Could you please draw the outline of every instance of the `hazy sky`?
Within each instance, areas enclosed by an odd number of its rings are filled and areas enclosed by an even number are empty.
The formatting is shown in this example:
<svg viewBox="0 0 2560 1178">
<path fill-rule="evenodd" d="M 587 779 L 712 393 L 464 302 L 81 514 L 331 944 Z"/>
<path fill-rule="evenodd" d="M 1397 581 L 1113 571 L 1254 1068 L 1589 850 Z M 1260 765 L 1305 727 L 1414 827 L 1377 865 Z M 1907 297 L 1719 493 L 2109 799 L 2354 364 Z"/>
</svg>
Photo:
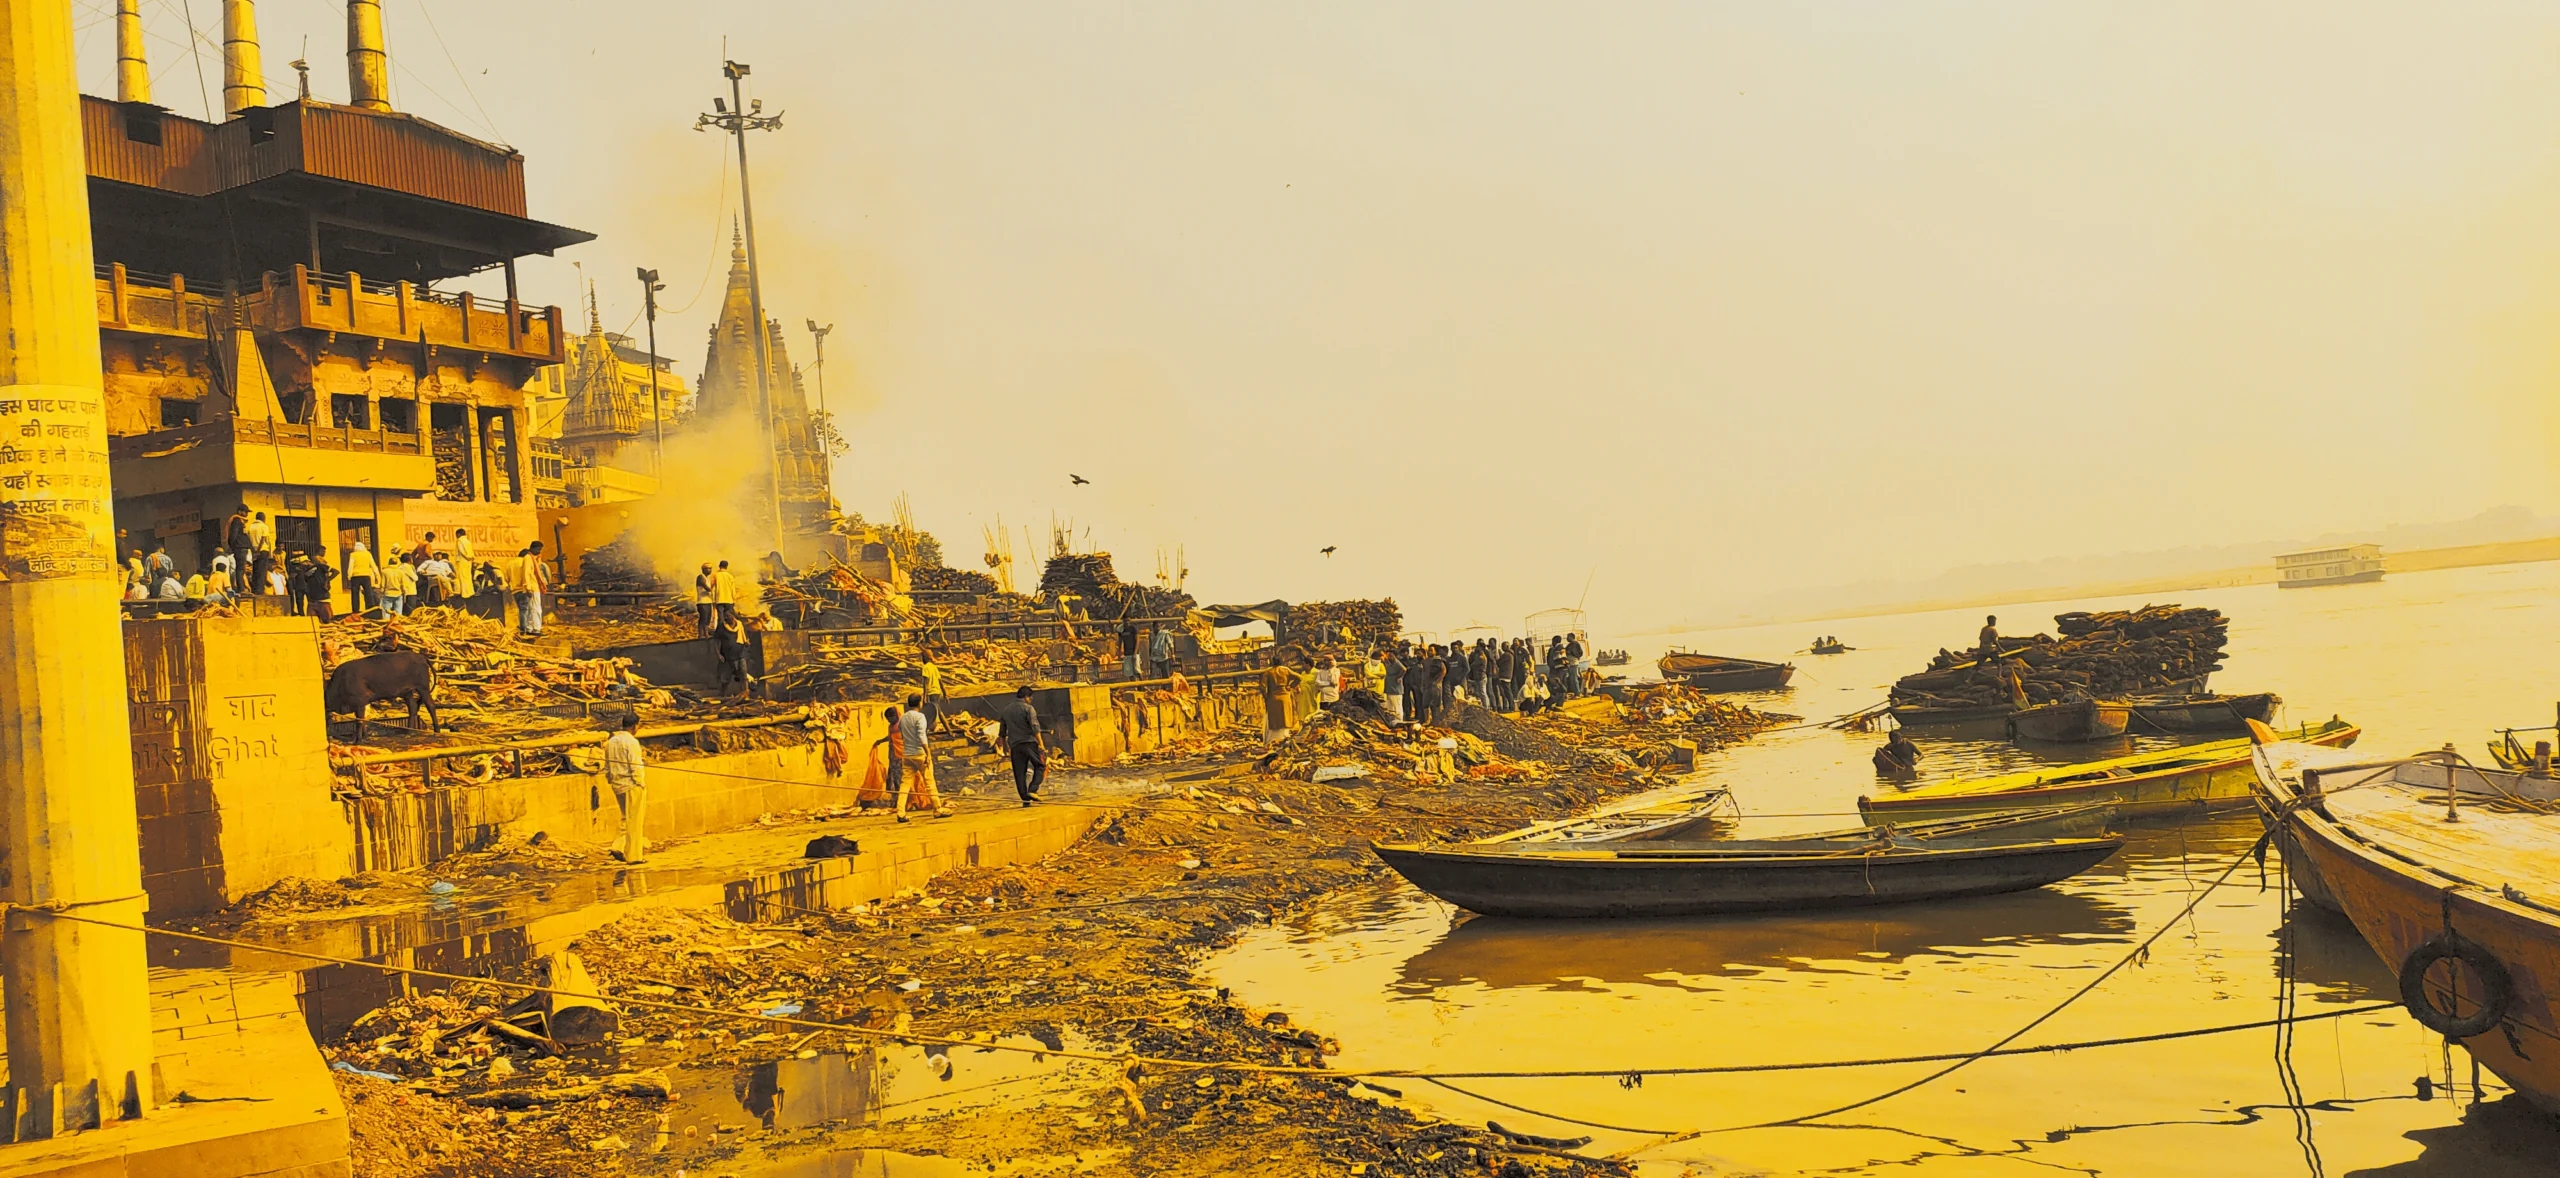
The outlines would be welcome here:
<svg viewBox="0 0 2560 1178">
<path fill-rule="evenodd" d="M 808 365 L 804 318 L 832 321 L 830 401 L 860 407 L 838 494 L 876 519 L 901 489 L 960 564 L 980 553 L 981 523 L 1071 517 L 1135 579 L 1180 542 L 1204 598 L 1397 596 L 1420 626 L 1501 623 L 1583 595 L 1601 631 L 1665 622 L 1778 589 L 1999 560 L 2296 536 L 2560 500 L 2552 449 L 2560 409 L 2560 5 L 2068 4 L 723 3 L 430 0 L 386 0 L 398 106 L 525 151 L 534 215 L 599 233 L 599 241 L 525 268 L 528 299 L 573 304 L 575 259 L 600 281 L 609 329 L 636 316 L 635 264 L 665 272 L 661 345 L 691 378 L 717 296 L 736 185 L 724 138 L 690 129 L 718 92 L 722 37 L 783 129 L 752 141 L 768 303 Z M 159 100 L 186 114 L 219 97 L 218 0 L 144 0 Z M 343 17 L 335 0 L 266 0 L 259 15 L 276 98 L 307 35 L 317 97 L 344 100 Z M 112 89 L 107 0 L 79 0 L 86 87 Z M 183 8 L 207 45 L 199 88 Z"/>
</svg>

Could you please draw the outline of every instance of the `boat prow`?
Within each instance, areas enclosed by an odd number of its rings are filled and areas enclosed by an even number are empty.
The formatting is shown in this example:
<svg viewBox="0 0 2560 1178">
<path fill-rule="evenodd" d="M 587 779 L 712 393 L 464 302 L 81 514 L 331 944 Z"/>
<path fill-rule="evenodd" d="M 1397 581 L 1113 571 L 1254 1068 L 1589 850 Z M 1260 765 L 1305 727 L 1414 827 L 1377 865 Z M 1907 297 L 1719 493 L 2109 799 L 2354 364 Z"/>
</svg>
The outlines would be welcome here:
<svg viewBox="0 0 2560 1178">
<path fill-rule="evenodd" d="M 2283 740 L 2256 724 L 2252 731 L 2260 808 L 2298 885 L 2342 914 L 2399 978 L 2402 1000 L 2422 1025 L 2462 1044 L 2476 1060 L 2545 1111 L 2560 1115 L 2560 1022 L 2556 1022 L 2552 996 L 2560 986 L 2560 783 L 2547 776 L 2474 768 L 2432 753 L 2420 759 L 2372 760 Z"/>
</svg>

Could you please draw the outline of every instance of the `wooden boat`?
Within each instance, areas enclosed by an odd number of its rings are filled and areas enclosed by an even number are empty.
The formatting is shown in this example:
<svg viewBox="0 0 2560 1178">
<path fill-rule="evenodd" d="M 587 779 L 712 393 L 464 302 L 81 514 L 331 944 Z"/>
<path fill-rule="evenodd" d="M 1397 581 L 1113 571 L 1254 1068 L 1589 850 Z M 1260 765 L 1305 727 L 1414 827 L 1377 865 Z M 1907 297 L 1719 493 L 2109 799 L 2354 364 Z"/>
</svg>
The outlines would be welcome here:
<svg viewBox="0 0 2560 1178">
<path fill-rule="evenodd" d="M 2281 697 L 2271 692 L 2237 696 L 2203 695 L 2181 697 L 2145 696 L 2128 699 L 2133 715 L 2133 732 L 2200 733 L 2225 732 L 2246 735 L 2248 720 L 2272 724 L 2274 711 L 2282 702 Z"/>
<path fill-rule="evenodd" d="M 2536 774 L 2455 767 L 2432 755 L 2416 760 L 2377 763 L 2277 737 L 2258 725 L 2254 765 L 2267 817 L 2278 824 L 2289 870 L 2298 881 L 2313 880 L 2398 976 L 2403 1000 L 2419 1023 L 2462 1044 L 2473 1058 L 2542 1110 L 2560 1116 L 2560 864 L 2560 782 Z"/>
<path fill-rule="evenodd" d="M 2060 743 L 2084 743 L 2121 737 L 2127 731 L 2132 715 L 2131 708 L 2124 703 L 2083 699 L 2053 702 L 2010 712 L 2007 718 L 2007 730 L 2013 739 Z"/>
<path fill-rule="evenodd" d="M 1658 659 L 1657 668 L 1665 680 L 1703 691 L 1722 692 L 1778 689 L 1789 683 L 1795 669 L 1791 664 L 1709 655 L 1675 650 Z"/>
<path fill-rule="evenodd" d="M 2084 763 L 1929 784 L 1891 795 L 1860 797 L 1859 810 L 1871 821 L 1953 817 L 2001 809 L 2075 802 L 2106 802 L 2117 806 L 2127 821 L 2170 819 L 2250 807 L 2254 783 L 2249 738 L 2243 737 Z M 2362 729 L 2336 718 L 2289 731 L 2287 738 L 2332 748 L 2351 745 Z"/>
<path fill-rule="evenodd" d="M 2013 709 L 2008 703 L 1967 707 L 1929 707 L 1893 706 L 1887 710 L 1901 726 L 1907 727 L 2003 726 Z"/>
<path fill-rule="evenodd" d="M 1599 652 L 1594 658 L 1594 666 L 1621 666 L 1630 664 L 1633 656 L 1625 649 L 1612 649 Z"/>
<path fill-rule="evenodd" d="M 1876 905 L 2023 891 L 2063 880 L 2111 857 L 2124 841 L 2119 836 L 1916 840 L 1881 830 L 1865 842 L 1847 846 L 1767 840 L 1720 843 L 1610 844 L 1552 847 L 1373 844 L 1373 852 L 1424 892 L 1473 912 L 1517 917 L 1646 917 L 1702 915 Z"/>
<path fill-rule="evenodd" d="M 1731 822 L 1735 816 L 1729 791 L 1719 786 L 1696 786 L 1666 794 L 1652 793 L 1604 807 L 1579 817 L 1531 825 L 1482 839 L 1471 845 L 1540 844 L 1563 842 L 1643 841 L 1697 838 Z"/>
<path fill-rule="evenodd" d="M 1810 647 L 1810 653 L 1817 655 L 1832 655 L 1844 653 L 1855 648 L 1836 641 L 1826 642 L 1817 641 Z"/>
</svg>

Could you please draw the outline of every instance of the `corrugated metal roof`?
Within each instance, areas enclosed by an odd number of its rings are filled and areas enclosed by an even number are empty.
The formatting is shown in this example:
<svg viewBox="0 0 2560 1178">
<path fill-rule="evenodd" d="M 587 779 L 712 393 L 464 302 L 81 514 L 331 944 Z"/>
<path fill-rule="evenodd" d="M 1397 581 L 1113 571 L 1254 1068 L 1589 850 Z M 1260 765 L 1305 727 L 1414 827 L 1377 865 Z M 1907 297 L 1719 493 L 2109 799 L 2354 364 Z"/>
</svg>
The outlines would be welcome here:
<svg viewBox="0 0 2560 1178">
<path fill-rule="evenodd" d="M 522 156 L 400 112 L 376 112 L 304 100 L 251 110 L 217 125 L 84 94 L 82 111 L 89 173 L 95 177 L 199 196 L 296 171 L 516 217 L 527 217 Z M 157 116 L 160 144 L 134 136 L 134 124 Z"/>
</svg>

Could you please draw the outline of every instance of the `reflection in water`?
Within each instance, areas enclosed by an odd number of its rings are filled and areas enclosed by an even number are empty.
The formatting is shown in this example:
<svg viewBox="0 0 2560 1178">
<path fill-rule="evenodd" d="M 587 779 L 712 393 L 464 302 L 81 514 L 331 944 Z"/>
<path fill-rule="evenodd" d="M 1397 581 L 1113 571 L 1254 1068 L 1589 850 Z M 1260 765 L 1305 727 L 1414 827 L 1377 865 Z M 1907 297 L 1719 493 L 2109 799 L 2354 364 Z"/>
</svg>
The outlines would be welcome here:
<svg viewBox="0 0 2560 1178">
<path fill-rule="evenodd" d="M 2344 917 L 2295 901 L 2288 910 L 2284 925 L 2268 935 L 2273 950 L 2270 959 L 2274 977 L 2286 977 L 2289 947 L 2292 979 L 2315 991 L 2307 996 L 2330 1002 L 2397 1001 L 2398 991 L 2396 977 Z"/>
<path fill-rule="evenodd" d="M 1404 962 L 1397 981 L 1407 992 L 1471 982 L 1495 988 L 1533 987 L 1586 988 L 1590 982 L 1678 986 L 1704 975 L 1744 975 L 1770 969 L 1817 972 L 1854 958 L 1861 969 L 1919 954 L 1958 955 L 2085 940 L 2129 941 L 2134 925 L 2128 912 L 2095 896 L 2041 890 L 1943 903 L 1872 909 L 1846 915 L 1612 921 L 1600 929 L 1578 922 L 1472 918 L 1452 928 L 1441 940 Z"/>
<path fill-rule="evenodd" d="M 2560 1171 L 2560 1120 L 2513 1095 L 2467 1107 L 2458 1124 L 2413 1130 L 2405 1135 L 2424 1149 L 2417 1158 L 2391 1165 L 2348 1171 L 2348 1178 L 2504 1178 L 2508 1176 L 2549 1175 Z"/>
</svg>

